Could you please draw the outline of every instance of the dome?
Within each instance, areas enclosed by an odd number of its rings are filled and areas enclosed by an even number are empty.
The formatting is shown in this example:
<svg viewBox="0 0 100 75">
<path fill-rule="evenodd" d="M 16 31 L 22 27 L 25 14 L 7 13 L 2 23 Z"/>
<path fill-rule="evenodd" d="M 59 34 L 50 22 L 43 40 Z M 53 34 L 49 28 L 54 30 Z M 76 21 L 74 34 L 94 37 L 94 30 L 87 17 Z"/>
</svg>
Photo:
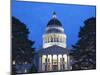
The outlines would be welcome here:
<svg viewBox="0 0 100 75">
<path fill-rule="evenodd" d="M 61 27 L 62 26 L 61 22 L 57 19 L 55 18 L 53 18 L 48 22 L 47 27 L 56 26 L 60 26 Z"/>
<path fill-rule="evenodd" d="M 43 48 L 48 48 L 48 47 L 56 45 L 61 47 L 66 48 L 66 36 L 64 32 L 64 29 L 60 21 L 57 19 L 56 14 L 54 11 L 52 18 L 51 19 L 48 23 L 46 28 L 45 33 L 43 36 Z"/>
<path fill-rule="evenodd" d="M 56 27 L 61 27 L 62 25 L 60 21 L 56 18 L 56 14 L 57 13 L 53 12 L 53 16 L 51 20 L 48 22 L 47 27 L 58 26 Z"/>
<path fill-rule="evenodd" d="M 62 30 L 54 28 L 50 28 L 52 29 L 49 29 L 45 32 L 48 33 L 64 33 Z"/>
</svg>

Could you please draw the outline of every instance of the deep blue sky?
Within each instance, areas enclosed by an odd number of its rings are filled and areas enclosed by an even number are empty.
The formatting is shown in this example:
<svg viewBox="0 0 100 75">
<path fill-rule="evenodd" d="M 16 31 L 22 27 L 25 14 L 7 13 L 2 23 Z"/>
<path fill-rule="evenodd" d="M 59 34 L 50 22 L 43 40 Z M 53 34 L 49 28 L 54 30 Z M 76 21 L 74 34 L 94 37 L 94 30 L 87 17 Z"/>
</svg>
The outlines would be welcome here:
<svg viewBox="0 0 100 75">
<path fill-rule="evenodd" d="M 96 15 L 95 10 L 96 10 L 95 6 L 82 6 L 78 5 L 62 4 L 55 4 L 43 3 L 27 2 L 15 2 L 15 0 L 12 0 L 12 16 L 14 16 L 27 25 L 27 29 L 28 27 L 30 32 L 29 37 L 29 39 L 33 40 L 34 42 L 35 40 L 35 45 L 33 45 L 37 48 L 41 47 L 42 45 L 42 36 L 44 33 L 46 26 L 48 22 L 52 17 L 52 12 L 55 11 L 57 15 L 58 20 L 59 19 L 63 26 L 65 30 L 65 32 L 67 36 L 67 43 L 66 41 L 68 48 L 71 48 L 71 45 L 76 43 L 78 39 L 78 33 L 80 29 L 81 28 L 79 27 L 84 25 L 84 20 L 85 20 L 91 17 L 95 17 Z"/>
</svg>

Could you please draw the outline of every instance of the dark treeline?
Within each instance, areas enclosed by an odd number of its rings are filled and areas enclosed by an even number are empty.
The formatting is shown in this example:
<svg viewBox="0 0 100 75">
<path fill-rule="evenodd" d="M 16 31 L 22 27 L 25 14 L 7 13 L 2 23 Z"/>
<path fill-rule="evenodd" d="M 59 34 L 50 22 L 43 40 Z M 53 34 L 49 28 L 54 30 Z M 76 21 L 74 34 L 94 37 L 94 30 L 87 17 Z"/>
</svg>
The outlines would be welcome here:
<svg viewBox="0 0 100 75">
<path fill-rule="evenodd" d="M 28 37 L 29 31 L 25 24 L 21 22 L 21 21 L 14 17 L 12 17 L 12 39 L 11 37 L 12 41 L 12 75 L 15 75 L 17 73 L 31 73 L 36 71 L 35 67 L 35 65 L 33 70 L 30 70 L 32 69 L 28 67 L 31 66 L 28 64 L 34 65 L 32 61 L 34 56 L 35 50 L 36 49 L 31 47 L 34 45 L 34 41 L 29 40 Z"/>
<path fill-rule="evenodd" d="M 79 37 L 78 35 L 79 38 L 76 44 L 72 46 L 73 48 L 71 54 L 73 60 L 72 63 L 73 63 L 72 66 L 72 70 L 83 70 L 96 69 L 96 19 L 97 18 L 94 17 L 90 18 L 85 21 L 84 22 L 84 26 L 82 27 L 80 27 Z"/>
</svg>

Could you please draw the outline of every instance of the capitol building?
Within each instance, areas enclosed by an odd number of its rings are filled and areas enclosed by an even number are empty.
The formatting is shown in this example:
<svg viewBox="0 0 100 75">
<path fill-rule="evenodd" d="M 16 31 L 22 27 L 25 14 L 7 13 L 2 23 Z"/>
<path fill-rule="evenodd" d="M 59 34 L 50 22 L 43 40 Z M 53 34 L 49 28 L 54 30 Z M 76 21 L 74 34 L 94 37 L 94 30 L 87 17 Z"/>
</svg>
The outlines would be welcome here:
<svg viewBox="0 0 100 75">
<path fill-rule="evenodd" d="M 62 71 L 71 70 L 70 57 L 69 52 L 69 48 L 68 50 L 66 42 L 67 40 L 67 36 L 64 32 L 64 29 L 60 21 L 58 20 L 55 12 L 54 11 L 51 19 L 48 23 L 46 27 L 45 32 L 42 37 L 43 37 L 43 43 L 42 47 L 39 51 L 39 62 L 38 67 L 39 65 L 38 72 L 48 72 L 52 71 L 50 72 L 57 71 Z"/>
</svg>

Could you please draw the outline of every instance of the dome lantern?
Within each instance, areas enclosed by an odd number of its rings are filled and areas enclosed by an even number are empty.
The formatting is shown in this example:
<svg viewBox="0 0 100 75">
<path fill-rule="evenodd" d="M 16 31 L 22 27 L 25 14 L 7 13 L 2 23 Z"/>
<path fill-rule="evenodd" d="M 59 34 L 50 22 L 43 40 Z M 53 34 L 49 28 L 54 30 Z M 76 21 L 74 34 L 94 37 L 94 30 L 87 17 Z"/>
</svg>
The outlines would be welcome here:
<svg viewBox="0 0 100 75">
<path fill-rule="evenodd" d="M 56 18 L 56 12 L 53 12 L 53 18 Z"/>
</svg>

